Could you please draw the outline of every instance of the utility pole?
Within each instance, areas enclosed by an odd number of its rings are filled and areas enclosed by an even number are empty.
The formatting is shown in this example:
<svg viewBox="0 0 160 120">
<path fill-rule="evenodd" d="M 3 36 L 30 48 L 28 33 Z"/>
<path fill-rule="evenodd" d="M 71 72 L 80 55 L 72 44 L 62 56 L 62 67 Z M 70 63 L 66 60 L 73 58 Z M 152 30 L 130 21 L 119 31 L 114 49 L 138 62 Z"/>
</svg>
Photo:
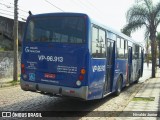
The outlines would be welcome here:
<svg viewBox="0 0 160 120">
<path fill-rule="evenodd" d="M 14 56 L 13 71 L 13 80 L 16 81 L 18 80 L 18 0 L 14 0 L 14 27 L 13 31 L 14 35 L 13 34 L 14 38 Z"/>
</svg>

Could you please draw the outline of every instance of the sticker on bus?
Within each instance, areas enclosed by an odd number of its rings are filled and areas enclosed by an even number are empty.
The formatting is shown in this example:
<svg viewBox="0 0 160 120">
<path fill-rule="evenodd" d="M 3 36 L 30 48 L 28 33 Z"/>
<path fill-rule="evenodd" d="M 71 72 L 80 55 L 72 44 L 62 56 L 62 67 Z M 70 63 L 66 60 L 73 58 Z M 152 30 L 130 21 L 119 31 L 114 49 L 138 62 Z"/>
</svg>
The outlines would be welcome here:
<svg viewBox="0 0 160 120">
<path fill-rule="evenodd" d="M 50 78 L 55 79 L 56 78 L 56 74 L 46 73 L 44 75 L 45 78 Z"/>
<path fill-rule="evenodd" d="M 96 66 L 92 66 L 93 73 L 94 72 L 100 72 L 105 71 L 105 65 L 94 65 Z"/>
<path fill-rule="evenodd" d="M 58 65 L 57 68 L 57 72 L 65 73 L 76 74 L 77 72 L 77 67 L 71 66 L 62 66 Z"/>
<path fill-rule="evenodd" d="M 25 52 L 28 53 L 40 53 L 40 50 L 38 50 L 38 47 L 30 47 L 26 46 L 25 48 Z"/>
<path fill-rule="evenodd" d="M 29 80 L 34 81 L 35 81 L 35 74 L 33 73 L 29 73 Z"/>
<path fill-rule="evenodd" d="M 39 61 L 43 61 L 47 60 L 45 61 L 58 62 L 63 62 L 63 57 L 59 56 L 61 57 L 57 56 L 48 56 L 42 55 L 38 55 L 38 56 Z"/>
</svg>

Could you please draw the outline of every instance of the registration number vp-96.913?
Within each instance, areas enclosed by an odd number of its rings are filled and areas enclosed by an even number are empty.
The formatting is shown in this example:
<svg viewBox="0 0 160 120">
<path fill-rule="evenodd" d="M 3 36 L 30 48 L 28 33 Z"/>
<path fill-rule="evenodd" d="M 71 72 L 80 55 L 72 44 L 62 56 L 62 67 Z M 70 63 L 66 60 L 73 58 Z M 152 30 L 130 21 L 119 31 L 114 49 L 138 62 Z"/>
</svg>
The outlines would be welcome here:
<svg viewBox="0 0 160 120">
<path fill-rule="evenodd" d="M 39 62 L 40 61 L 45 61 L 58 62 L 63 62 L 63 57 L 59 56 L 48 56 L 42 55 L 38 55 Z"/>
</svg>

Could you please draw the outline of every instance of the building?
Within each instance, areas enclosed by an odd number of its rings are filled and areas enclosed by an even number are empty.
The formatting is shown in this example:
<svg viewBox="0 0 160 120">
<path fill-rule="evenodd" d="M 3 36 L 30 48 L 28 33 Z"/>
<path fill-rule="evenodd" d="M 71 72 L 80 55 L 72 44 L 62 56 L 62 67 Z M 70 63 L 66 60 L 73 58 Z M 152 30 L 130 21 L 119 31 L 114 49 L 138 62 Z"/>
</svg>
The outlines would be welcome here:
<svg viewBox="0 0 160 120">
<path fill-rule="evenodd" d="M 0 50 L 13 50 L 13 42 L 14 44 L 13 34 L 14 20 L 12 19 L 0 16 Z M 24 30 L 25 22 L 19 21 L 18 26 L 18 30 L 19 34 L 18 38 L 19 42 L 19 46 L 21 46 L 21 42 Z"/>
</svg>

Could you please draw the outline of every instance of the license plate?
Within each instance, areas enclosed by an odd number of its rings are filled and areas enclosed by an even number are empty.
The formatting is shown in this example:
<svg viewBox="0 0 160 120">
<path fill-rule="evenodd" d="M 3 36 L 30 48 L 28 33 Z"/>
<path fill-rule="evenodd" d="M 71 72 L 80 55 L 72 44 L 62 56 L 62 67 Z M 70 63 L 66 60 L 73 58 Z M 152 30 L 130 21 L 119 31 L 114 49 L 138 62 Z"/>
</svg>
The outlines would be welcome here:
<svg viewBox="0 0 160 120">
<path fill-rule="evenodd" d="M 52 78 L 52 79 L 56 78 L 56 75 L 55 74 L 45 73 L 44 77 L 47 78 Z"/>
</svg>

